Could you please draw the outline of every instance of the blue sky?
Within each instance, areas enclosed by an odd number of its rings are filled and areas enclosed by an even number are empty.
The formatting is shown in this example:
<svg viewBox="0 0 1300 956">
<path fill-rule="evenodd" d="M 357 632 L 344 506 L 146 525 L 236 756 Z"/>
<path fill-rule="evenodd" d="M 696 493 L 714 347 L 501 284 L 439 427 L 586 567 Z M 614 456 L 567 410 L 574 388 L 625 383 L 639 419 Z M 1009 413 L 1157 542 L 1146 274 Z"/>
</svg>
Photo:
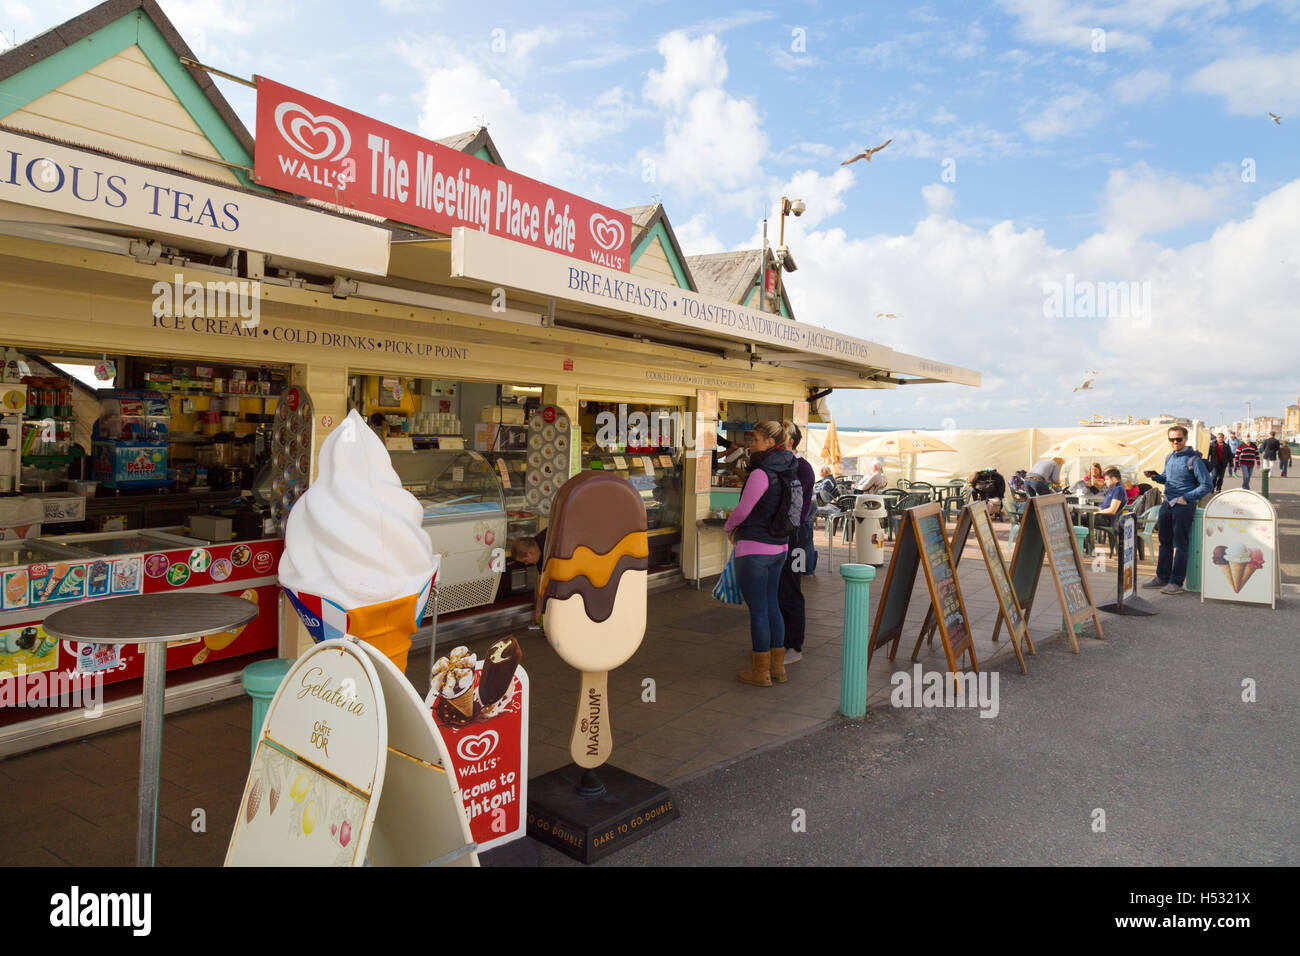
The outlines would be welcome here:
<svg viewBox="0 0 1300 956">
<path fill-rule="evenodd" d="M 1300 394 L 1300 330 L 1300 1 L 1146 0 L 902 4 L 788 3 L 740 7 L 681 2 L 564 4 L 557 10 L 514 4 L 380 0 L 379 4 L 161 1 L 200 59 L 237 74 L 259 73 L 428 136 L 446 135 L 486 122 L 509 167 L 619 208 L 661 199 L 688 254 L 756 246 L 763 212 L 785 194 L 806 199 L 809 213 L 787 224 L 787 239 L 800 268 L 788 281 L 800 319 L 984 372 L 983 389 L 944 386 L 835 394 L 830 403 L 841 423 L 873 427 L 1061 425 L 1089 415 L 1177 413 L 1209 419 L 1280 411 Z M 22 40 L 87 8 L 87 4 L 0 0 L 0 33 Z M 1097 290 L 1111 307 L 1054 307 L 1050 289 Z M 253 91 L 218 81 L 251 129 Z M 873 160 L 840 168 L 841 159 L 893 138 Z"/>
</svg>

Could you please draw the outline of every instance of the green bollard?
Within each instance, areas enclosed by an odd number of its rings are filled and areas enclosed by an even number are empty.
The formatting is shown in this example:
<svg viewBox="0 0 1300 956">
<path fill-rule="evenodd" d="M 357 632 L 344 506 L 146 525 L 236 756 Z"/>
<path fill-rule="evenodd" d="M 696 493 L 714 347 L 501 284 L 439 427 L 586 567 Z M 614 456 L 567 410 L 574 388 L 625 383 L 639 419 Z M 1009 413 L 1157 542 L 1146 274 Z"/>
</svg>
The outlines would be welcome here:
<svg viewBox="0 0 1300 956">
<path fill-rule="evenodd" d="M 1088 528 L 1075 525 L 1073 529 L 1079 548 L 1081 554 L 1084 554 L 1085 545 L 1089 532 Z M 1061 628 L 1064 632 L 1069 630 L 1069 625 L 1063 608 L 1063 614 Z M 1084 622 L 1080 621 L 1074 625 L 1074 632 L 1077 634 L 1082 634 Z"/>
<path fill-rule="evenodd" d="M 1205 509 L 1198 507 L 1195 511 L 1189 539 L 1188 564 L 1184 585 L 1186 591 L 1199 593 L 1202 587 L 1201 574 L 1203 547 L 1203 523 Z"/>
<path fill-rule="evenodd" d="M 845 583 L 844 628 L 843 633 L 840 713 L 846 717 L 860 719 L 865 716 L 867 696 L 867 667 L 871 626 L 870 617 L 870 586 L 876 574 L 875 567 L 861 564 L 842 564 L 839 569 Z"/>
<path fill-rule="evenodd" d="M 253 701 L 250 760 L 256 750 L 266 716 L 271 702 L 282 681 L 295 661 L 288 659 L 268 659 L 251 663 L 242 672 L 241 683 Z"/>
<path fill-rule="evenodd" d="M 1261 493 L 1265 499 L 1269 499 L 1269 485 L 1270 471 L 1261 468 L 1260 473 Z"/>
</svg>

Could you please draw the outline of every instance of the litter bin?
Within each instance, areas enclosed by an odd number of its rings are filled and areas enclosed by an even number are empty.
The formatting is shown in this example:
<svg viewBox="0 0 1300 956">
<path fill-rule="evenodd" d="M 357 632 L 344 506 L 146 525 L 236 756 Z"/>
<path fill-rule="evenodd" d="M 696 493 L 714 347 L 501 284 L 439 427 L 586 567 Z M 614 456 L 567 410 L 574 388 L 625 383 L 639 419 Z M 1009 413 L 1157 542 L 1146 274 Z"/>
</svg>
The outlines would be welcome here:
<svg viewBox="0 0 1300 956">
<path fill-rule="evenodd" d="M 884 544 L 886 533 L 887 514 L 884 497 L 877 495 L 857 495 L 853 513 L 855 525 L 854 537 L 855 541 L 857 563 L 868 565 L 880 565 L 884 563 Z"/>
</svg>

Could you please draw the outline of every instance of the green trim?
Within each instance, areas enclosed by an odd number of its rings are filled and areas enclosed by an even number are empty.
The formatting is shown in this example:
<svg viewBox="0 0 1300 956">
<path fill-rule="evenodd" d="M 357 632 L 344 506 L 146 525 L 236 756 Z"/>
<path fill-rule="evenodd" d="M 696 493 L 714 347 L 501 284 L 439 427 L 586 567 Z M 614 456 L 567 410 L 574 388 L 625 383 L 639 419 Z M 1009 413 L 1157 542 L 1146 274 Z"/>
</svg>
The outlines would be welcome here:
<svg viewBox="0 0 1300 956">
<path fill-rule="evenodd" d="M 783 283 L 782 282 L 780 309 L 780 314 L 787 318 L 792 318 L 791 313 L 788 307 L 788 301 Z M 749 307 L 758 290 L 758 285 L 750 286 L 748 294 L 741 304 L 747 307 Z"/>
<path fill-rule="evenodd" d="M 0 83 L 0 118 L 24 108 L 32 102 L 109 59 L 136 42 L 137 27 L 133 17 L 123 17 L 77 42 L 37 62 Z"/>
<path fill-rule="evenodd" d="M 490 152 L 486 146 L 481 146 L 473 155 L 477 158 L 481 159 L 490 163 L 496 164 Z"/>
<path fill-rule="evenodd" d="M 143 11 L 137 10 L 105 26 L 74 44 L 47 57 L 0 83 L 0 118 L 24 108 L 34 101 L 112 58 L 133 45 L 137 45 L 222 159 L 251 167 L 253 161 L 202 90 L 179 61 L 177 55 L 154 24 Z M 268 191 L 251 182 L 241 170 L 234 173 L 244 185 Z"/>
<path fill-rule="evenodd" d="M 229 162 L 252 167 L 254 161 L 221 117 L 215 107 L 189 73 L 153 22 L 142 13 L 138 13 L 140 29 L 135 41 L 221 158 Z M 241 170 L 232 170 L 243 185 L 257 188 L 265 192 L 269 190 L 256 184 Z"/>
<path fill-rule="evenodd" d="M 690 289 L 690 285 L 684 268 L 670 240 L 662 218 L 644 237 L 632 254 L 629 267 L 635 266 L 642 253 L 647 250 L 655 238 L 659 239 L 662 250 L 673 271 L 678 287 L 685 289 Z"/>
</svg>

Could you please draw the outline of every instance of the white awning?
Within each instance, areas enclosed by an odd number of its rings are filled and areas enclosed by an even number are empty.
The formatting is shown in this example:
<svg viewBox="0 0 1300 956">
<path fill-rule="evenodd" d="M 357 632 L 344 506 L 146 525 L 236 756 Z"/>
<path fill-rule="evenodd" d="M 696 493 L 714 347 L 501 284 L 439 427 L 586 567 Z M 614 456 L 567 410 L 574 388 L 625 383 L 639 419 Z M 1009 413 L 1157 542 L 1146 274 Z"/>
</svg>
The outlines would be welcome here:
<svg viewBox="0 0 1300 956">
<path fill-rule="evenodd" d="M 703 295 L 699 293 L 620 272 L 462 227 L 452 231 L 450 276 L 554 298 L 560 301 L 622 313 L 630 318 L 658 326 L 697 333 L 754 347 L 754 360 L 811 371 L 832 370 L 842 376 L 846 371 L 881 382 L 904 383 L 897 375 L 910 375 L 927 382 L 949 382 L 978 386 L 982 380 L 979 372 L 898 352 L 883 345 Z"/>
</svg>

